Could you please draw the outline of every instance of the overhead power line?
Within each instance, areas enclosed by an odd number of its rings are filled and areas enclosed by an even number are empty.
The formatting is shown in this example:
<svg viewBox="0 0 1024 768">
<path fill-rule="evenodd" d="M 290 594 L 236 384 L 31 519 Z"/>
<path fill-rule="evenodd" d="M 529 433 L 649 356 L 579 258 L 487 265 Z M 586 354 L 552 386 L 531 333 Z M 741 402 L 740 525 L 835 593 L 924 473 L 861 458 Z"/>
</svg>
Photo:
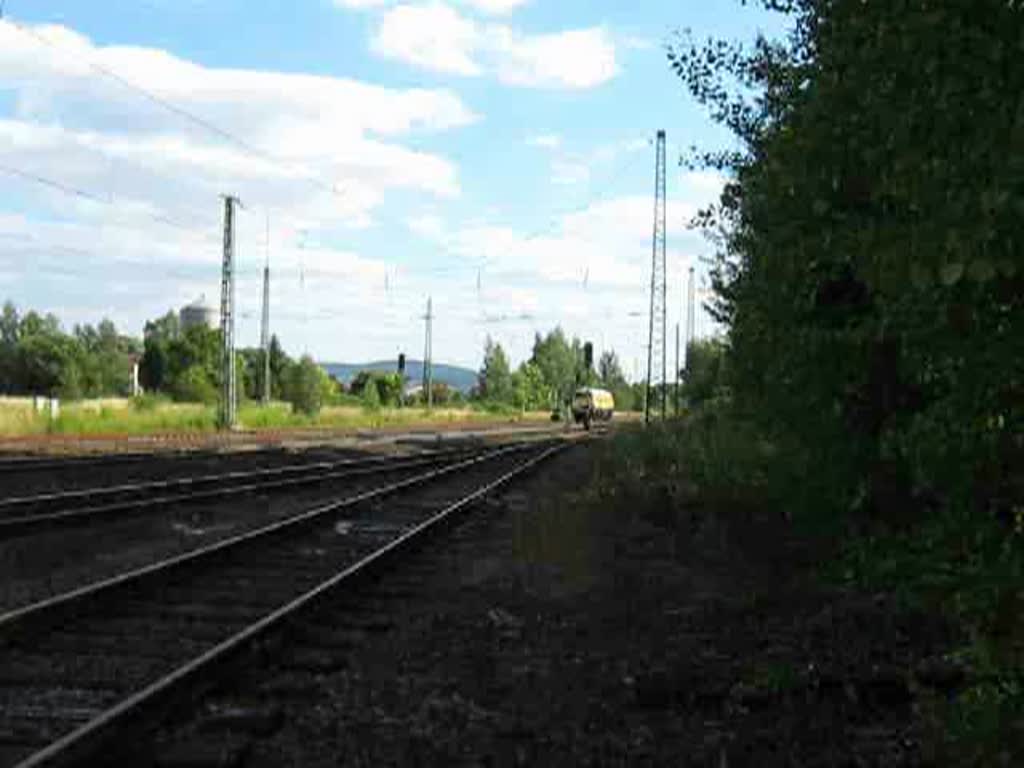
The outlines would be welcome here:
<svg viewBox="0 0 1024 768">
<path fill-rule="evenodd" d="M 27 171 L 5 165 L 0 163 L 0 172 L 6 173 L 34 183 L 39 184 L 64 193 L 70 196 L 80 197 L 101 204 L 106 205 L 110 203 L 109 199 L 101 197 L 85 190 Z"/>
<path fill-rule="evenodd" d="M 301 170 L 303 179 L 321 188 L 334 195 L 343 195 L 344 191 L 301 168 L 295 163 L 276 156 L 257 147 L 229 131 L 155 93 L 133 81 L 126 78 L 108 67 L 82 55 L 64 48 L 27 25 L 8 17 L 5 20 L 17 29 L 41 43 L 68 56 L 84 64 L 97 73 L 112 80 L 161 108 L 213 134 L 250 154 L 280 167 L 288 166 L 290 170 Z"/>
<path fill-rule="evenodd" d="M 115 207 L 117 202 L 112 196 L 104 196 L 81 188 L 43 175 L 4 164 L 0 164 L 0 172 L 58 191 L 69 196 L 84 199 L 101 205 Z M 144 215 L 148 218 L 170 226 L 175 227 L 207 239 L 219 239 L 207 234 L 196 233 L 199 226 L 178 221 L 162 213 L 145 210 Z"/>
</svg>

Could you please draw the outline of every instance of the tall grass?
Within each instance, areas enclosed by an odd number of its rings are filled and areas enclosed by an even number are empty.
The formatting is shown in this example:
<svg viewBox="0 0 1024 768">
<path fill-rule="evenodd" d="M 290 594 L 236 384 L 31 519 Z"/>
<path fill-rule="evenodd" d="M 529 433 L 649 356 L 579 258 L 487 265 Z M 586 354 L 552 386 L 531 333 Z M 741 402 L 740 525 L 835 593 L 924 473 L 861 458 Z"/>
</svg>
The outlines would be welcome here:
<svg viewBox="0 0 1024 768">
<path fill-rule="evenodd" d="M 48 420 L 42 415 L 36 413 L 31 398 L 20 398 L 0 397 L 0 435 L 7 436 L 17 436 L 42 434 L 47 431 Z"/>
<path fill-rule="evenodd" d="M 791 520 L 799 532 L 819 537 L 822 580 L 848 588 L 894 594 L 900 604 L 940 614 L 961 631 L 963 645 L 950 653 L 968 669 L 966 688 L 933 701 L 922 692 L 922 716 L 930 735 L 925 746 L 928 754 L 950 757 L 949 765 L 1005 765 L 1004 755 L 1024 754 L 1024 561 L 1024 508 L 1014 508 L 1009 520 L 960 506 L 953 500 L 923 515 L 910 527 L 872 525 L 850 505 L 833 458 L 824 450 L 811 452 L 776 436 L 769 438 L 756 422 L 728 407 L 713 404 L 683 420 L 623 431 L 597 448 L 599 480 L 591 490 L 597 503 L 635 514 L 637 509 L 658 510 L 669 524 L 690 509 L 734 518 L 748 512 L 769 512 Z"/>
<path fill-rule="evenodd" d="M 216 407 L 198 404 L 173 403 L 159 396 L 146 396 L 135 400 L 113 399 L 62 403 L 58 417 L 51 420 L 46 413 L 36 413 L 30 398 L 0 398 L 0 435 L 10 437 L 47 434 L 64 435 L 138 435 L 183 432 L 209 432 L 217 429 Z M 253 403 L 245 403 L 239 409 L 239 426 L 249 430 L 271 430 L 295 428 L 354 429 L 395 428 L 467 423 L 542 421 L 547 414 L 496 414 L 470 409 L 377 408 L 369 409 L 351 405 L 325 407 L 316 418 L 294 412 L 288 403 L 273 403 L 266 407 Z"/>
</svg>

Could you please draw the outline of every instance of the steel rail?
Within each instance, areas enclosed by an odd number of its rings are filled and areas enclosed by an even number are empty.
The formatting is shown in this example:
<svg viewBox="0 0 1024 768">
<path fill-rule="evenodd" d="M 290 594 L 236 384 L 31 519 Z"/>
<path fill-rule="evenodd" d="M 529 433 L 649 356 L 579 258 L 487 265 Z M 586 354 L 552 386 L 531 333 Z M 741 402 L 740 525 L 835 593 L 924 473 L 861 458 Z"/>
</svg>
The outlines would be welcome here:
<svg viewBox="0 0 1024 768">
<path fill-rule="evenodd" d="M 6 458 L 0 458 L 0 474 L 11 473 L 22 473 L 51 470 L 136 463 L 154 459 L 189 460 L 215 459 L 227 455 L 248 456 L 264 454 L 282 453 L 282 448 L 261 448 L 252 450 L 228 452 L 211 449 L 191 449 L 94 454 L 43 457 L 26 455 Z"/>
<path fill-rule="evenodd" d="M 242 495 L 258 491 L 276 490 L 298 486 L 311 485 L 332 480 L 385 473 L 435 464 L 444 461 L 455 460 L 471 452 L 463 450 L 440 452 L 411 457 L 358 460 L 346 460 L 335 463 L 325 463 L 321 466 L 304 465 L 300 471 L 290 472 L 291 467 L 263 470 L 253 473 L 230 473 L 232 481 L 259 478 L 257 482 L 231 485 L 159 496 L 148 496 L 86 507 L 61 509 L 51 512 L 39 512 L 0 518 L 0 539 L 59 525 L 87 521 L 99 516 L 196 502 Z M 154 485 L 123 486 L 107 494 L 105 489 L 95 489 L 95 493 L 72 491 L 70 498 L 82 498 L 91 500 L 93 496 L 115 495 L 151 489 L 189 487 L 192 483 L 190 479 L 157 481 Z M 213 476 L 202 478 L 201 485 L 213 484 Z M 296 473 L 298 477 L 279 477 Z"/>
<path fill-rule="evenodd" d="M 451 465 L 319 506 L 253 530 L 168 558 L 0 614 L 0 647 L 6 637 L 29 621 L 39 620 L 54 612 L 106 594 L 116 589 L 136 584 L 147 578 L 162 576 L 207 559 L 318 520 L 331 513 L 410 488 L 423 485 L 452 473 L 510 453 L 522 451 L 532 446 L 518 444 L 499 448 Z"/>
<path fill-rule="evenodd" d="M 548 448 L 490 482 L 465 495 L 388 543 L 208 650 L 96 716 L 84 724 L 17 764 L 15 768 L 56 768 L 78 764 L 94 756 L 119 729 L 147 719 L 147 712 L 159 710 L 177 694 L 209 684 L 217 669 L 226 667 L 236 656 L 305 610 L 309 609 L 330 592 L 365 575 L 440 528 L 458 514 L 565 448 L 563 444 Z"/>
<path fill-rule="evenodd" d="M 395 457 L 375 457 L 340 459 L 336 461 L 321 461 L 272 467 L 266 467 L 250 470 L 242 470 L 161 480 L 142 480 L 137 482 L 98 486 L 12 497 L 0 498 L 0 513 L 8 509 L 26 506 L 33 506 L 82 498 L 92 498 L 153 490 L 194 487 L 205 484 L 214 484 L 265 476 L 269 477 L 322 469 L 332 469 L 340 466 L 379 462 Z"/>
</svg>

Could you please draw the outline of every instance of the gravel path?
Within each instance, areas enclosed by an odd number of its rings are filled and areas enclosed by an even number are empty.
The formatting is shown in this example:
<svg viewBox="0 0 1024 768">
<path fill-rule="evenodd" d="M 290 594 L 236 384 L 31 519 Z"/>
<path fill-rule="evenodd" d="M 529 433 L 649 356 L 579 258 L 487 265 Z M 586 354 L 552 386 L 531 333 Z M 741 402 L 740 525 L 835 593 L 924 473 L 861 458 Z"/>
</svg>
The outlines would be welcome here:
<svg viewBox="0 0 1024 768">
<path fill-rule="evenodd" d="M 296 629 L 286 646 L 200 703 L 191 719 L 159 736 L 152 756 L 133 760 L 137 765 L 195 766 L 590 765 L 742 766 L 927 765 L 915 712 L 928 690 L 956 684 L 955 672 L 932 659 L 951 642 L 943 627 L 928 616 L 899 613 L 884 596 L 851 595 L 816 587 L 810 571 L 816 553 L 776 519 L 743 521 L 731 526 L 697 511 L 677 521 L 662 510 L 589 509 L 564 492 L 590 477 L 589 453 L 576 447 L 445 541 L 358 596 L 348 596 Z"/>
</svg>

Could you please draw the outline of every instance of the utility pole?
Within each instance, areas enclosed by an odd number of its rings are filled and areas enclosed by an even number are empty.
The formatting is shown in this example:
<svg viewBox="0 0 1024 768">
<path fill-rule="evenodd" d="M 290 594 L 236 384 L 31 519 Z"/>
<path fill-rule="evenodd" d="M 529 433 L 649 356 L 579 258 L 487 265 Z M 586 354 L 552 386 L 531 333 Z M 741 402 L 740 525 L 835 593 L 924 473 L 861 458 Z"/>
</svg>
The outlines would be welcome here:
<svg viewBox="0 0 1024 768">
<path fill-rule="evenodd" d="M 235 328 L 235 296 L 234 261 L 235 237 L 235 210 L 238 200 L 232 196 L 225 196 L 223 232 L 223 254 L 220 316 L 222 341 L 222 382 L 220 403 L 219 424 L 221 429 L 230 430 L 236 425 L 237 403 L 234 332 Z"/>
<path fill-rule="evenodd" d="M 267 407 L 271 398 L 270 332 L 270 280 L 269 257 L 269 213 L 267 219 L 266 242 L 266 258 L 263 279 L 263 290 L 261 328 L 261 345 L 263 360 L 262 404 Z"/>
<path fill-rule="evenodd" d="M 650 316 L 647 379 L 647 393 L 645 399 L 645 423 L 650 423 L 652 407 L 652 388 L 656 385 L 655 378 L 659 377 L 661 419 L 665 419 L 667 414 L 667 298 L 666 253 L 667 249 L 666 156 L 666 132 L 660 129 L 657 134 L 654 224 L 650 294 Z"/>
<path fill-rule="evenodd" d="M 680 326 L 678 322 L 675 325 L 675 364 L 674 387 L 674 414 L 678 417 L 680 413 Z"/>
<path fill-rule="evenodd" d="M 689 270 L 688 295 L 687 302 L 687 349 L 695 340 L 696 336 L 695 321 L 696 317 L 695 312 L 695 269 L 691 266 Z"/>
<path fill-rule="evenodd" d="M 427 308 L 427 312 L 424 317 L 425 321 L 425 346 L 423 368 L 423 385 L 425 390 L 427 406 L 429 410 L 433 404 L 432 381 L 432 323 L 433 319 L 432 308 L 432 297 L 428 297 Z"/>
</svg>

